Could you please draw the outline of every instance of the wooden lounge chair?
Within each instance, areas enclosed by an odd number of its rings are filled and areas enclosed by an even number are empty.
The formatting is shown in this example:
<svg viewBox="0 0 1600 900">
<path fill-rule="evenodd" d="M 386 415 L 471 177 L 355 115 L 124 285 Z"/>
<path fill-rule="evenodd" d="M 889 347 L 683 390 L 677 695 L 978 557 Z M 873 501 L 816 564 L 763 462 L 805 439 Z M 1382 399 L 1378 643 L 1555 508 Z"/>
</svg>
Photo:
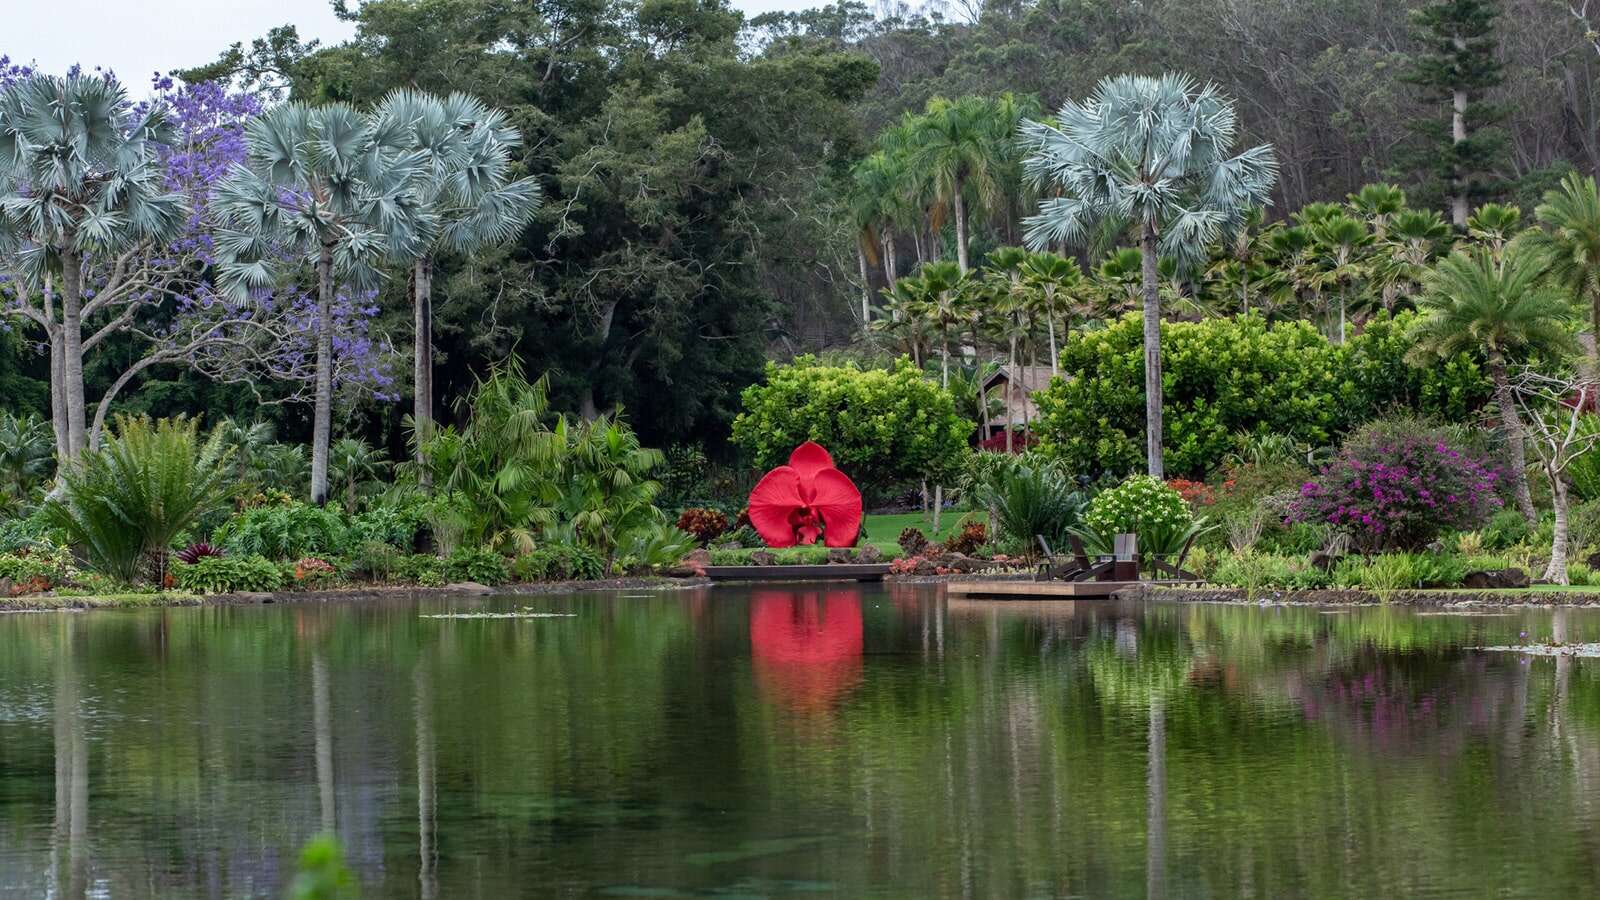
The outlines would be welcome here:
<svg viewBox="0 0 1600 900">
<path fill-rule="evenodd" d="M 1121 533 L 1113 536 L 1113 553 L 1109 580 L 1105 578 L 1101 580 L 1122 581 L 1139 581 L 1140 559 L 1137 548 L 1137 535 L 1129 533 Z"/>
<path fill-rule="evenodd" d="M 1183 581 L 1203 581 L 1196 573 L 1187 571 L 1183 567 L 1196 539 L 1197 535 L 1191 534 L 1186 540 L 1175 558 L 1175 562 L 1167 562 L 1170 557 L 1152 556 L 1149 561 L 1152 573 L 1161 576 L 1166 576 L 1172 580 Z"/>
<path fill-rule="evenodd" d="M 1078 553 L 1073 557 L 1059 556 L 1052 549 L 1043 535 L 1035 535 L 1042 555 L 1042 559 L 1035 576 L 1035 580 L 1072 580 L 1080 573 L 1089 567 L 1089 561 L 1081 552 L 1081 544 Z"/>
<path fill-rule="evenodd" d="M 1078 535 L 1069 534 L 1068 539 L 1073 551 L 1079 570 L 1069 578 L 1073 581 L 1103 580 L 1111 573 L 1114 560 L 1113 556 L 1100 556 L 1091 560 Z"/>
</svg>

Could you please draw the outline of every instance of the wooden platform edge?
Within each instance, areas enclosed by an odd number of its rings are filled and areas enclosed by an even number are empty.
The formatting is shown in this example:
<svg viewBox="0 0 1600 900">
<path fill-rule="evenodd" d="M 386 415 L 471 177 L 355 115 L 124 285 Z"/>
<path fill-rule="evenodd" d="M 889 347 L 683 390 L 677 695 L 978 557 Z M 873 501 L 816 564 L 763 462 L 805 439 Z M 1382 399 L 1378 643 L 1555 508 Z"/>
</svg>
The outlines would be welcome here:
<svg viewBox="0 0 1600 900">
<path fill-rule="evenodd" d="M 976 599 L 1019 600 L 1041 600 L 1083 598 L 1105 598 L 1120 590 L 1139 586 L 1141 582 L 1129 581 L 1031 581 L 1015 579 L 982 581 L 951 581 L 945 586 L 949 595 Z"/>
<path fill-rule="evenodd" d="M 890 571 L 887 563 L 877 564 L 851 563 L 845 564 L 802 565 L 773 565 L 769 566 L 743 565 L 707 566 L 703 569 L 707 577 L 714 581 L 779 581 L 802 580 L 836 580 L 879 581 Z"/>
</svg>

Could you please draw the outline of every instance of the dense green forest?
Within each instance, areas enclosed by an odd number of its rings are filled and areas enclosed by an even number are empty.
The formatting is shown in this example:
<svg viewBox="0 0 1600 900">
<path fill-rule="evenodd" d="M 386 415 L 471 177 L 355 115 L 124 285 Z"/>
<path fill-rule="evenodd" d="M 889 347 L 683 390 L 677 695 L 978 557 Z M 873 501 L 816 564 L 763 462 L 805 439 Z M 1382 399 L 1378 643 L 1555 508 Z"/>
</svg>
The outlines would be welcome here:
<svg viewBox="0 0 1600 900">
<path fill-rule="evenodd" d="M 704 442 L 721 449 L 742 388 L 758 378 L 767 359 L 850 345 L 861 332 L 864 296 L 873 314 L 891 274 L 909 274 L 920 259 L 958 256 L 954 216 L 934 213 L 896 244 L 862 243 L 858 182 L 861 162 L 909 117 L 967 97 L 1014 104 L 1015 115 L 1035 115 L 1088 92 L 1106 74 L 1190 71 L 1237 100 L 1244 143 L 1271 143 L 1281 169 L 1267 217 L 1278 220 L 1315 201 L 1340 201 L 1370 181 L 1405 187 L 1410 206 L 1450 213 L 1448 163 L 1438 159 L 1452 101 L 1426 60 L 1435 50 L 1413 4 L 1350 0 L 1300 4 L 1252 0 L 1058 0 L 927 6 L 847 4 L 746 18 L 720 0 L 496 2 L 492 0 L 340 0 L 335 8 L 357 26 L 356 38 L 336 47 L 301 41 L 292 23 L 179 73 L 189 83 L 222 78 L 268 105 L 289 98 L 372 106 L 396 87 L 468 92 L 503 110 L 523 135 L 515 166 L 541 184 L 545 203 L 517 241 L 466 260 L 443 255 L 434 274 L 436 406 L 447 420 L 477 373 L 512 354 L 550 378 L 552 406 L 588 414 L 622 406 L 648 443 Z M 1582 8 L 1550 0 L 1507 0 L 1502 4 L 1454 3 L 1483 18 L 1468 118 L 1474 136 L 1470 202 L 1500 201 L 1529 211 L 1566 170 L 1600 171 L 1600 44 Z M 292 386 L 225 384 L 179 365 L 148 367 L 121 393 L 119 408 L 163 414 L 192 410 L 275 419 L 286 440 L 309 430 L 309 412 L 300 404 L 257 404 L 291 395 Z M 375 298 L 374 344 L 398 348 L 395 391 L 349 399 L 341 429 L 403 454 L 411 322 L 408 275 L 390 272 Z M 973 264 L 992 248 L 1014 243 L 1034 197 L 1013 165 L 992 185 L 967 185 Z M 44 358 L 23 333 L 6 335 L 3 378 L 13 405 L 48 414 Z M 109 351 L 86 363 L 90 386 L 109 382 L 124 362 Z M 1092 269 L 1104 249 L 1132 242 L 1111 234 L 1097 248 L 1062 247 Z"/>
</svg>

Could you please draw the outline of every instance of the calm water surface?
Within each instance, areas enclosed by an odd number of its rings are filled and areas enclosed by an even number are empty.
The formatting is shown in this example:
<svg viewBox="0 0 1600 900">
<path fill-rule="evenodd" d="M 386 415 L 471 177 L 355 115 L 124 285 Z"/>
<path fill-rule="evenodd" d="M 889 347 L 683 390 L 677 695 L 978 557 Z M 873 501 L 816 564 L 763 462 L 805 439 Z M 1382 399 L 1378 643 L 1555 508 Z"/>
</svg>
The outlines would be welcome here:
<svg viewBox="0 0 1600 900">
<path fill-rule="evenodd" d="M 0 616 L 0 897 L 281 897 L 301 843 L 320 830 L 336 831 L 368 897 L 1196 897 L 1593 896 L 1600 891 L 1600 660 L 1531 659 L 1471 648 L 1528 639 L 1600 640 L 1600 615 L 1537 611 L 1485 616 L 1213 606 L 948 602 L 933 589 L 820 586 L 662 593 Z M 434 619 L 428 613 L 522 609 L 573 614 L 562 618 Z"/>
</svg>

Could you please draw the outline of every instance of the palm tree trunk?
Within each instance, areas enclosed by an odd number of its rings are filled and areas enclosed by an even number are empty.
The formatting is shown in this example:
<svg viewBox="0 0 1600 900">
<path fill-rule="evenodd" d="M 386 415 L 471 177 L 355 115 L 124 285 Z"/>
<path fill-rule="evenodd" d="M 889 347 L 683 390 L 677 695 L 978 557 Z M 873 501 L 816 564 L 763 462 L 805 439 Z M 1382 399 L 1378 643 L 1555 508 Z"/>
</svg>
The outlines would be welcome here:
<svg viewBox="0 0 1600 900">
<path fill-rule="evenodd" d="M 318 288 L 317 313 L 317 329 L 315 351 L 315 390 L 310 494 L 311 503 L 321 506 L 328 499 L 328 469 L 331 427 L 332 380 L 332 307 L 334 300 L 332 244 L 325 244 L 321 250 L 317 266 Z"/>
<path fill-rule="evenodd" d="M 1059 355 L 1056 337 L 1055 320 L 1053 316 L 1047 313 L 1046 317 L 1049 334 L 1050 355 L 1052 378 L 1059 374 Z"/>
<path fill-rule="evenodd" d="M 868 333 L 870 329 L 870 302 L 871 292 L 869 272 L 866 256 L 864 250 L 858 242 L 857 247 L 859 273 L 861 280 L 861 320 L 863 333 Z"/>
<path fill-rule="evenodd" d="M 883 241 L 884 249 L 884 265 L 887 285 L 892 287 L 897 278 L 896 247 L 893 230 L 886 227 Z"/>
<path fill-rule="evenodd" d="M 1516 505 L 1531 528 L 1537 525 L 1537 514 L 1533 505 L 1527 478 L 1527 467 L 1523 428 L 1507 377 L 1505 360 L 1498 352 L 1491 352 L 1488 360 L 1497 403 L 1500 408 L 1500 417 L 1503 436 L 1507 446 L 1507 456 L 1510 467 Z"/>
<path fill-rule="evenodd" d="M 425 257 L 416 261 L 413 274 L 415 330 L 414 341 L 414 401 L 413 428 L 415 444 L 414 457 L 417 463 L 419 484 L 425 489 L 431 485 L 431 475 L 421 464 L 423 460 L 422 443 L 432 432 L 432 417 L 431 408 L 433 395 L 432 352 L 431 259 Z"/>
<path fill-rule="evenodd" d="M 1012 415 L 1015 393 L 1015 382 L 1017 378 L 1017 337 L 1014 328 L 1010 338 L 1008 363 L 1010 368 L 1008 373 L 1006 389 L 1006 405 L 1004 426 L 1006 430 L 1005 450 L 1008 454 L 1014 452 L 1014 439 L 1012 431 Z"/>
<path fill-rule="evenodd" d="M 1162 416 L 1163 391 L 1161 362 L 1159 285 L 1157 250 L 1157 233 L 1155 225 L 1146 223 L 1141 238 L 1143 292 L 1144 296 L 1143 327 L 1145 373 L 1147 470 L 1150 475 L 1160 478 L 1164 475 L 1162 440 L 1163 427 Z"/>
<path fill-rule="evenodd" d="M 62 309 L 62 344 L 63 356 L 62 399 L 66 416 L 67 458 L 75 458 L 86 449 L 86 402 L 83 382 L 81 260 L 76 250 L 64 249 L 60 254 L 63 276 Z"/>
<path fill-rule="evenodd" d="M 957 179 L 953 200 L 955 219 L 955 225 L 957 244 L 957 259 L 960 273 L 965 276 L 969 270 L 967 239 L 967 227 L 965 203 L 963 195 L 964 187 L 962 180 Z"/>
<path fill-rule="evenodd" d="M 57 456 L 59 460 L 65 460 L 69 455 L 70 440 L 68 436 L 64 389 L 65 355 L 63 343 L 63 335 L 57 327 L 49 332 L 51 361 L 50 394 L 53 432 L 55 437 Z"/>
</svg>

